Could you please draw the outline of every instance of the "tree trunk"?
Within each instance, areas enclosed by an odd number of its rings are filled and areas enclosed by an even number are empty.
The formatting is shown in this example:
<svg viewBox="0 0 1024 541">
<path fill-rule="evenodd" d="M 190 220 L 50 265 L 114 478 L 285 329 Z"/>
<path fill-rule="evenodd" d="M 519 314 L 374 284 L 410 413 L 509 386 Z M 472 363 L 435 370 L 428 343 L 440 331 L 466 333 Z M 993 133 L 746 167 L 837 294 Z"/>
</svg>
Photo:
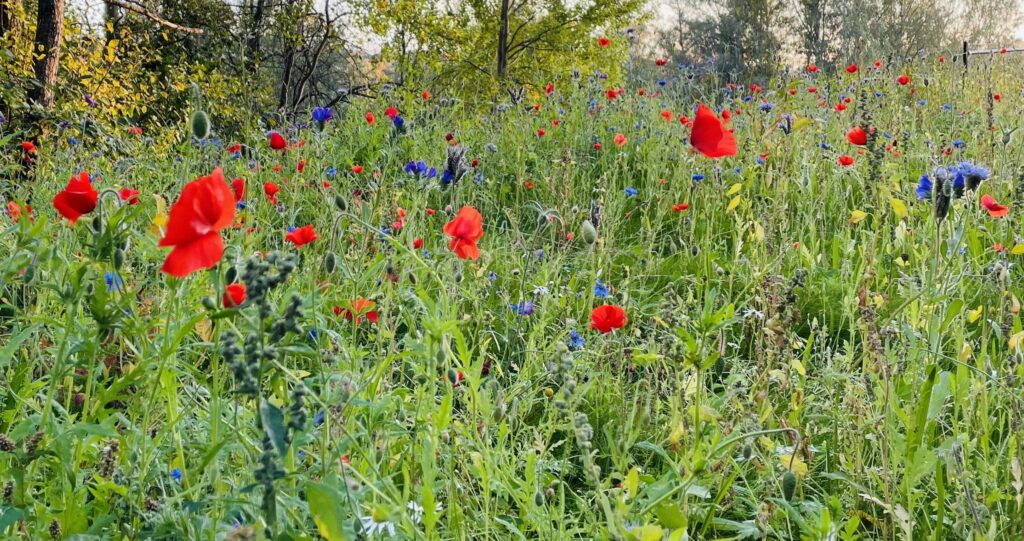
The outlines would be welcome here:
<svg viewBox="0 0 1024 541">
<path fill-rule="evenodd" d="M 61 45 L 63 34 L 64 0 L 39 0 L 38 5 L 37 26 L 33 50 L 41 55 L 34 60 L 34 72 L 37 83 L 28 91 L 28 101 L 41 106 L 46 109 L 51 109 L 54 101 L 54 87 L 57 77 Z"/>
<path fill-rule="evenodd" d="M 0 0 L 0 39 L 5 38 L 9 32 L 14 29 L 16 9 L 18 0 Z"/>
<path fill-rule="evenodd" d="M 245 65 L 247 70 L 250 74 L 254 74 L 257 70 L 261 44 L 260 45 L 261 27 L 264 17 L 264 12 L 265 0 L 257 0 L 253 11 L 251 25 L 251 30 L 247 40 Z"/>
<path fill-rule="evenodd" d="M 279 96 L 279 109 L 283 109 L 287 107 L 288 101 L 289 90 L 291 83 L 295 57 L 295 47 L 289 44 L 284 59 L 284 65 Z"/>
<path fill-rule="evenodd" d="M 509 8 L 510 0 L 501 0 L 497 58 L 497 76 L 499 80 L 504 80 L 507 74 L 508 54 L 509 13 Z"/>
</svg>

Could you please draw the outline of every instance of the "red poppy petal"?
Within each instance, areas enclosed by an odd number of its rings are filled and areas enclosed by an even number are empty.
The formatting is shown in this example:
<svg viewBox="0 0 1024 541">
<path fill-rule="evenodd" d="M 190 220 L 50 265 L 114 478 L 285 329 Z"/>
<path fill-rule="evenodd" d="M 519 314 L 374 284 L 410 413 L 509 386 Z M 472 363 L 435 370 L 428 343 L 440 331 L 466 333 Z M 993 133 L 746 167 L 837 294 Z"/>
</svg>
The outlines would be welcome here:
<svg viewBox="0 0 1024 541">
<path fill-rule="evenodd" d="M 175 245 L 174 249 L 169 253 L 161 269 L 165 273 L 181 278 L 198 270 L 211 268 L 219 262 L 224 253 L 224 244 L 218 232 L 211 232 L 192 241 Z"/>
</svg>

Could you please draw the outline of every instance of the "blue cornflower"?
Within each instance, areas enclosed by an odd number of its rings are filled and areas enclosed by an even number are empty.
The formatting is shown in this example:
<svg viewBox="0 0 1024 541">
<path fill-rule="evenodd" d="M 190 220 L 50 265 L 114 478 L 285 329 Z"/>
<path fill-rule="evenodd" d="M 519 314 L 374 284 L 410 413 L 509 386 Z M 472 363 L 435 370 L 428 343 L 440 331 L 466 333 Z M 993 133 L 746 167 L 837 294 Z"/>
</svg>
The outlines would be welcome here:
<svg viewBox="0 0 1024 541">
<path fill-rule="evenodd" d="M 627 187 L 624 191 L 625 195 L 628 197 L 634 197 L 638 194 L 638 190 L 635 188 L 631 187 Z"/>
<path fill-rule="evenodd" d="M 923 99 L 921 99 L 917 102 L 918 106 L 925 106 L 927 102 Z"/>
<path fill-rule="evenodd" d="M 753 96 L 749 96 L 749 95 L 743 97 L 743 102 L 748 103 L 752 101 L 753 101 Z"/>
<path fill-rule="evenodd" d="M 535 257 L 539 260 L 543 260 L 545 255 L 543 249 L 537 249 L 535 252 Z"/>
<path fill-rule="evenodd" d="M 336 167 L 332 166 L 326 169 L 325 174 L 328 178 L 333 178 L 337 175 L 337 171 Z"/>
<path fill-rule="evenodd" d="M 923 200 L 932 198 L 933 184 L 927 174 L 923 174 L 920 178 L 915 192 L 919 199 Z"/>
<path fill-rule="evenodd" d="M 119 292 L 123 291 L 123 283 L 121 277 L 116 273 L 107 272 L 104 277 L 107 289 L 108 292 L 119 291 Z"/>
<path fill-rule="evenodd" d="M 767 113 L 772 111 L 774 107 L 774 104 L 768 101 L 762 101 L 759 107 L 761 111 Z"/>
<path fill-rule="evenodd" d="M 181 468 L 173 468 L 170 473 L 172 480 L 176 482 L 180 482 L 183 476 Z"/>
<path fill-rule="evenodd" d="M 77 146 L 79 142 L 78 139 L 72 136 L 73 137 L 68 137 L 68 143 L 73 146 Z"/>
<path fill-rule="evenodd" d="M 594 286 L 594 295 L 599 298 L 606 298 L 609 292 L 609 288 L 599 279 L 597 279 Z"/>
<path fill-rule="evenodd" d="M 519 303 L 510 305 L 511 310 L 517 314 L 526 316 L 533 315 L 535 310 L 535 305 L 533 301 L 522 301 Z"/>
<path fill-rule="evenodd" d="M 319 124 L 323 124 L 333 119 L 333 113 L 330 107 L 317 107 L 312 110 L 312 119 Z"/>
<path fill-rule="evenodd" d="M 943 110 L 947 111 L 951 111 L 953 110 L 953 106 L 950 104 L 943 104 L 942 107 Z"/>
<path fill-rule="evenodd" d="M 965 141 L 961 139 L 957 139 L 952 141 L 952 146 L 955 148 L 960 149 L 965 147 L 966 145 Z"/>
<path fill-rule="evenodd" d="M 705 179 L 705 175 L 704 175 L 700 173 L 696 173 L 691 176 L 692 181 L 697 182 L 703 181 Z"/>
<path fill-rule="evenodd" d="M 318 426 L 322 425 L 325 419 L 325 411 L 318 411 L 313 418 L 313 422 L 314 426 Z"/>
<path fill-rule="evenodd" d="M 444 184 L 450 184 L 454 180 L 455 176 L 452 172 L 447 169 L 443 172 L 441 182 Z"/>
<path fill-rule="evenodd" d="M 295 226 L 288 226 L 287 229 L 287 233 L 290 233 L 296 230 L 298 228 Z"/>
<path fill-rule="evenodd" d="M 244 210 L 247 206 L 245 201 L 238 201 L 236 204 L 236 208 L 239 210 Z"/>
<path fill-rule="evenodd" d="M 666 80 L 662 79 L 657 82 L 657 84 L 660 86 L 666 86 L 667 82 Z"/>
<path fill-rule="evenodd" d="M 487 276 L 488 280 L 493 283 L 494 281 L 495 283 L 498 277 L 496 273 L 492 271 L 490 271 Z"/>
<path fill-rule="evenodd" d="M 585 345 L 587 341 L 574 329 L 569 330 L 569 335 L 568 348 L 576 350 L 582 349 Z"/>
<path fill-rule="evenodd" d="M 760 155 L 756 157 L 756 160 L 755 160 L 758 165 L 764 165 L 765 163 L 765 159 L 761 156 Z"/>
<path fill-rule="evenodd" d="M 874 94 L 875 97 L 877 98 L 881 98 L 883 95 L 884 94 L 880 91 L 876 91 Z"/>
<path fill-rule="evenodd" d="M 314 342 L 316 342 L 318 338 L 318 331 L 316 328 L 312 328 L 308 331 L 307 335 L 310 340 Z"/>
<path fill-rule="evenodd" d="M 396 115 L 392 120 L 393 124 L 396 128 L 400 129 L 404 127 L 405 122 L 404 118 L 398 115 Z"/>
</svg>

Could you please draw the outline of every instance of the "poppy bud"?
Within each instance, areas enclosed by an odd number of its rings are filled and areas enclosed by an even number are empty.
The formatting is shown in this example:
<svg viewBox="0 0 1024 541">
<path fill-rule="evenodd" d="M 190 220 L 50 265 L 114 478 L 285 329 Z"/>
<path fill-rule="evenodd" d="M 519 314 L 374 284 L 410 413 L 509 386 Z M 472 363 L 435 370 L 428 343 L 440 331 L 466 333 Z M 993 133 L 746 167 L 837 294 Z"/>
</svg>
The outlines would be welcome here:
<svg viewBox="0 0 1024 541">
<path fill-rule="evenodd" d="M 328 273 L 333 273 L 336 267 L 336 258 L 334 253 L 328 253 L 325 259 L 325 268 Z"/>
<path fill-rule="evenodd" d="M 209 135 L 211 126 L 209 116 L 203 110 L 196 110 L 193 114 L 191 120 L 191 127 L 193 136 L 199 140 L 205 140 Z"/>
<path fill-rule="evenodd" d="M 464 277 L 462 272 L 461 271 L 457 271 L 454 276 L 454 280 L 457 284 L 462 282 Z"/>
<path fill-rule="evenodd" d="M 582 221 L 580 233 L 581 237 L 588 245 L 592 245 L 596 242 L 597 238 L 597 231 L 593 224 L 588 220 Z"/>
<path fill-rule="evenodd" d="M 122 268 L 124 261 L 124 253 L 122 249 L 118 248 L 114 251 L 113 261 L 115 269 L 119 270 Z"/>
<path fill-rule="evenodd" d="M 35 265 L 29 265 L 25 270 L 23 276 L 23 280 L 25 284 L 29 284 L 33 280 L 35 272 Z"/>
<path fill-rule="evenodd" d="M 225 274 L 225 283 L 233 283 L 237 281 L 237 276 L 238 272 L 237 267 L 233 266 L 228 268 Z"/>
<path fill-rule="evenodd" d="M 346 212 L 348 209 L 348 204 L 345 198 L 339 194 L 335 196 L 334 201 L 336 207 L 342 212 Z"/>
<path fill-rule="evenodd" d="M 794 473 L 788 471 L 783 475 L 782 482 L 783 497 L 788 501 L 791 501 L 795 494 L 797 479 Z"/>
<path fill-rule="evenodd" d="M 102 234 L 103 227 L 102 226 L 102 221 L 98 215 L 92 221 L 91 225 L 93 230 L 97 235 Z"/>
<path fill-rule="evenodd" d="M 539 491 L 536 491 L 534 495 L 534 502 L 536 506 L 543 506 L 545 502 L 545 499 L 543 493 Z"/>
<path fill-rule="evenodd" d="M 202 299 L 202 305 L 208 310 L 216 310 L 217 308 L 216 303 L 212 297 L 207 296 Z"/>
<path fill-rule="evenodd" d="M 744 459 L 745 460 L 749 460 L 751 458 L 752 454 L 752 447 L 748 444 L 747 444 L 742 447 L 742 455 Z"/>
<path fill-rule="evenodd" d="M 447 372 L 447 377 L 449 382 L 453 385 L 457 384 L 459 381 L 461 379 L 457 370 L 453 368 L 449 368 Z"/>
</svg>

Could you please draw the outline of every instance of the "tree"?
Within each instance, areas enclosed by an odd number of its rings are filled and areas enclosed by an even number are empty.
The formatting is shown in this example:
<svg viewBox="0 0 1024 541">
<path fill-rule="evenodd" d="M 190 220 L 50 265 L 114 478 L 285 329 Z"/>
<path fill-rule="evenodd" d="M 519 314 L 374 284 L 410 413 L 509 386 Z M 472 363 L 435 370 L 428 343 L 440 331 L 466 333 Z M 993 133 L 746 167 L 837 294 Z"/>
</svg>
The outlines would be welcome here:
<svg viewBox="0 0 1024 541">
<path fill-rule="evenodd" d="M 687 39 L 683 40 L 685 48 L 692 56 L 705 59 L 714 59 L 717 70 L 729 80 L 735 81 L 746 75 L 767 79 L 773 76 L 780 66 L 783 43 L 778 33 L 779 29 L 787 26 L 790 18 L 783 0 L 727 0 L 716 9 L 709 10 L 711 15 L 688 24 Z"/>
<path fill-rule="evenodd" d="M 63 38 L 64 0 L 39 0 L 36 24 L 36 31 L 33 50 L 39 55 L 33 60 L 33 69 L 36 81 L 27 94 L 29 102 L 47 109 L 51 109 L 54 101 L 54 88 L 59 64 L 61 43 Z"/>
</svg>

